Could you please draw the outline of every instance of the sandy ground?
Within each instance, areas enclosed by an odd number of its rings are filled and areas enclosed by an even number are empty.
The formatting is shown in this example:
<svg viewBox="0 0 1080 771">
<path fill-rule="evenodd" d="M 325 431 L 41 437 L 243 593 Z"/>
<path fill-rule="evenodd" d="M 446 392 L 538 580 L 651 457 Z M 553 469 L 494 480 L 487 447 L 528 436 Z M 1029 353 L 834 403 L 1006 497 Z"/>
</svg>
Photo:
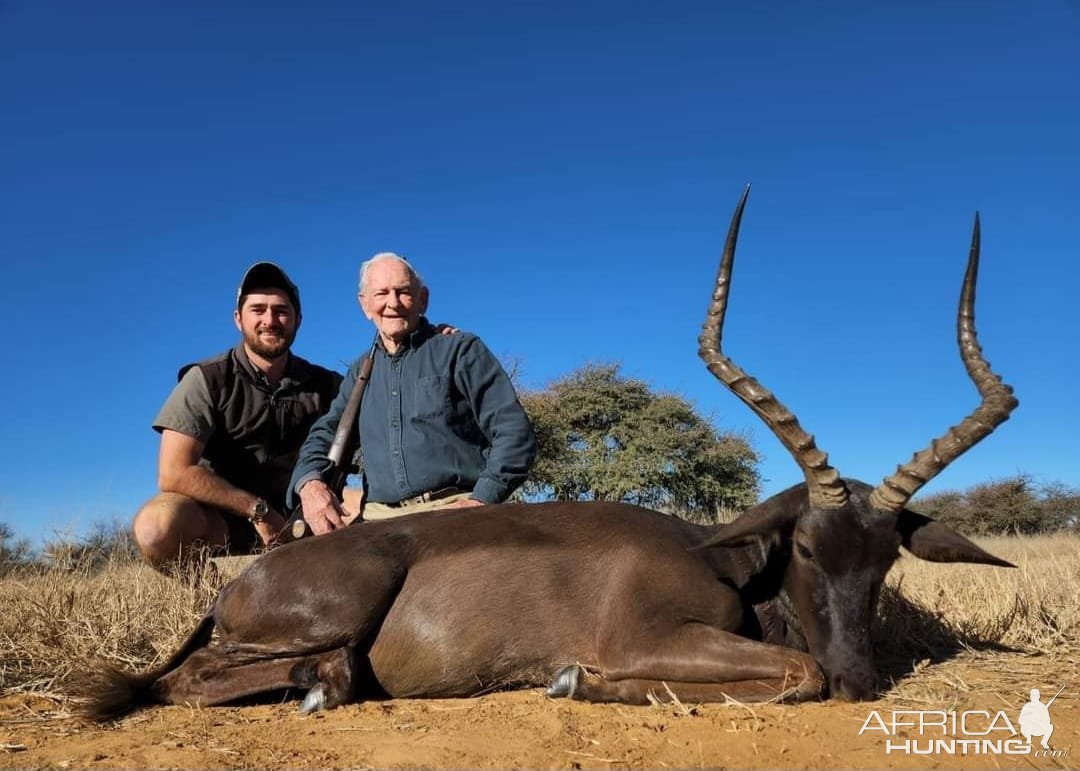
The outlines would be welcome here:
<svg viewBox="0 0 1080 771">
<path fill-rule="evenodd" d="M 741 768 L 823 769 L 906 768 L 1077 768 L 1080 761 L 1080 664 L 1071 653 L 1054 659 L 1006 654 L 974 654 L 920 668 L 881 700 L 862 704 L 826 703 L 757 706 L 672 704 L 637 707 L 586 704 L 546 698 L 540 689 L 453 700 L 397 700 L 349 705 L 323 714 L 299 715 L 297 700 L 219 708 L 154 707 L 106 726 L 87 725 L 72 717 L 64 699 L 43 694 L 10 694 L 0 699 L 0 768 L 172 769 L 519 768 L 554 769 Z M 887 724 L 894 710 L 985 710 L 987 714 L 970 716 L 974 730 L 985 730 L 1000 709 L 1018 731 L 1018 715 L 1032 686 L 1042 689 L 1044 702 L 1061 684 L 1067 687 L 1049 710 L 1055 728 L 1050 755 L 1038 755 L 1038 739 L 1031 754 L 1013 755 L 986 753 L 913 755 L 887 751 L 883 730 L 859 732 L 875 709 Z M 899 742 L 920 737 L 909 727 L 890 739 Z M 988 735 L 1000 739 L 1013 737 L 1005 727 Z M 943 738 L 942 728 L 934 728 L 923 737 Z"/>
</svg>

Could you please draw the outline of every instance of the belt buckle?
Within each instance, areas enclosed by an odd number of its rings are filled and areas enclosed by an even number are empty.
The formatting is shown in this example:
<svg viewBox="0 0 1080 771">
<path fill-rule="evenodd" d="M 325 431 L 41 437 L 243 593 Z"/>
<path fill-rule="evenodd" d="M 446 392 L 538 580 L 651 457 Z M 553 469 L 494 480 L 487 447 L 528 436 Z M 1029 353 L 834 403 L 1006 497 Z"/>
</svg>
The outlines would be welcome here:
<svg viewBox="0 0 1080 771">
<path fill-rule="evenodd" d="M 403 506 L 418 505 L 439 500 L 459 492 L 458 488 L 451 486 L 432 491 L 428 491 L 403 500 L 394 505 Z"/>
<path fill-rule="evenodd" d="M 449 497 L 459 493 L 460 491 L 457 487 L 451 486 L 447 486 L 431 492 L 427 494 L 429 501 L 434 501 Z"/>
</svg>

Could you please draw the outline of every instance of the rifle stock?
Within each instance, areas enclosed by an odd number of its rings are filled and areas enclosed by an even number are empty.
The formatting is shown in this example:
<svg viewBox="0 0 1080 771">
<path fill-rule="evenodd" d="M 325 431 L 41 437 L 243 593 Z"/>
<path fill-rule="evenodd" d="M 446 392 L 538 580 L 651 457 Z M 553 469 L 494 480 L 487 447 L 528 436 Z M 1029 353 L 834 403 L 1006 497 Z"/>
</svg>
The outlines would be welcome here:
<svg viewBox="0 0 1080 771">
<path fill-rule="evenodd" d="M 324 481 L 331 489 L 337 498 L 341 500 L 345 483 L 350 471 L 355 442 L 358 436 L 357 426 L 361 400 L 372 369 L 376 346 L 374 342 L 371 350 L 362 360 L 358 374 L 339 422 L 327 456 L 332 465 L 324 477 Z M 274 541 L 278 544 L 287 543 L 313 535 L 311 529 L 303 517 L 302 507 L 298 504 Z"/>
</svg>

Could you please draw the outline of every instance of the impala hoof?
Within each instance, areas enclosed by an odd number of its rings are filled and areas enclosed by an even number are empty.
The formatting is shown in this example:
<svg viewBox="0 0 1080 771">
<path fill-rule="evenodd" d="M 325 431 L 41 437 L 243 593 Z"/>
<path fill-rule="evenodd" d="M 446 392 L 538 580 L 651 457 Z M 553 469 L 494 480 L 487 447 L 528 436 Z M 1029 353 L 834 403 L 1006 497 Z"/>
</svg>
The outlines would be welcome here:
<svg viewBox="0 0 1080 771">
<path fill-rule="evenodd" d="M 325 708 L 327 699 L 323 685 L 319 683 L 308 692 L 300 707 L 300 713 L 303 714 L 319 711 Z"/>
<path fill-rule="evenodd" d="M 572 698 L 578 686 L 582 671 L 581 665 L 573 664 L 564 667 L 557 671 L 551 683 L 546 692 L 547 696 L 553 698 L 563 697 Z"/>
</svg>

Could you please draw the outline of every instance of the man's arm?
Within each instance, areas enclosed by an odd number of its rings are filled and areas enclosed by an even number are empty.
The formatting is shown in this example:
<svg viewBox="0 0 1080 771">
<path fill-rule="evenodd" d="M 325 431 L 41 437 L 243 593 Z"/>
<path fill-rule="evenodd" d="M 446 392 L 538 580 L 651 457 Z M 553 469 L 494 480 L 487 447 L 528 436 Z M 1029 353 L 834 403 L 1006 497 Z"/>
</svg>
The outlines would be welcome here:
<svg viewBox="0 0 1080 771">
<path fill-rule="evenodd" d="M 202 503 L 213 505 L 248 519 L 259 496 L 234 486 L 199 463 L 206 444 L 193 437 L 173 429 L 162 429 L 158 468 L 158 485 L 161 492 L 179 493 Z M 262 522 L 253 525 L 264 544 L 268 544 L 284 524 L 284 519 L 280 513 L 271 509 Z"/>
<path fill-rule="evenodd" d="M 350 394 L 358 376 L 361 360 L 357 360 L 349 369 L 328 411 L 314 423 L 301 447 L 290 482 L 286 501 L 291 511 L 298 504 L 302 507 L 303 517 L 316 536 L 344 526 L 347 515 L 335 493 L 325 481 L 325 476 L 333 467 L 328 454 Z"/>
<path fill-rule="evenodd" d="M 470 402 L 478 425 L 490 444 L 490 449 L 485 467 L 473 491 L 472 498 L 485 503 L 498 503 L 506 500 L 525 480 L 536 454 L 536 443 L 531 423 L 517 396 L 509 377 L 490 350 L 478 338 L 472 337 L 464 342 L 454 376 L 457 386 Z"/>
<path fill-rule="evenodd" d="M 160 491 L 178 493 L 200 502 L 249 518 L 258 496 L 234 486 L 200 463 L 206 446 L 216 429 L 215 411 L 206 378 L 199 366 L 192 366 L 183 375 L 154 420 L 153 428 L 162 434 L 158 467 L 158 482 Z M 262 541 L 267 544 L 285 522 L 279 512 L 272 511 L 256 529 Z"/>
</svg>

